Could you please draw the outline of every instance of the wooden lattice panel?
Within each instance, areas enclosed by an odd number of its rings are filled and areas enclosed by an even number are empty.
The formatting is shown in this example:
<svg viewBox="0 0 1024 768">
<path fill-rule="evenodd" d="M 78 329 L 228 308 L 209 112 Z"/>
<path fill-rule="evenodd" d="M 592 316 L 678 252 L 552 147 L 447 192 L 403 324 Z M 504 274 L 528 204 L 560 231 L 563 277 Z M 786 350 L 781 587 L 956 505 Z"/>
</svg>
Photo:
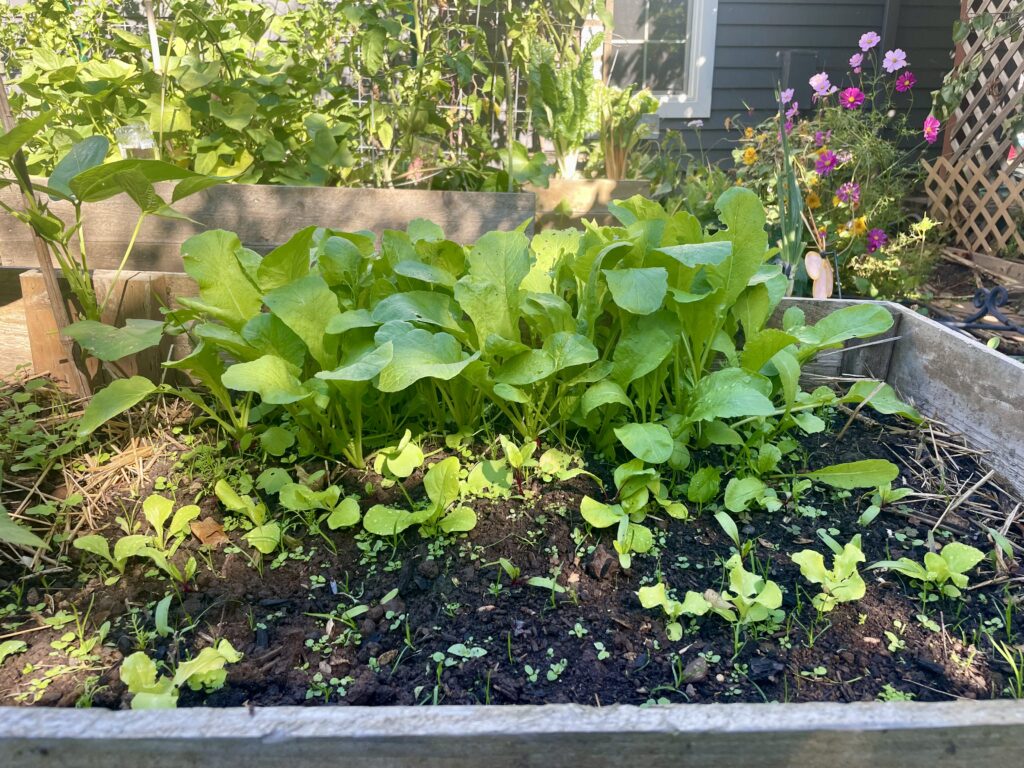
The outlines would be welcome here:
<svg viewBox="0 0 1024 768">
<path fill-rule="evenodd" d="M 950 224 L 957 245 L 970 251 L 997 254 L 1010 252 L 1024 254 L 1024 211 L 1021 204 L 1024 191 L 1024 154 L 1017 146 L 1016 137 L 1004 129 L 1007 119 L 1019 113 L 1024 103 L 1024 41 L 1005 39 L 994 45 L 972 34 L 958 48 L 957 61 L 970 61 L 979 55 L 985 58 L 978 80 L 968 91 L 946 127 L 947 139 L 945 156 L 925 165 L 928 169 L 927 190 L 933 216 Z M 963 0 L 964 18 L 987 12 L 997 16 L 1007 13 L 1023 0 Z"/>
</svg>

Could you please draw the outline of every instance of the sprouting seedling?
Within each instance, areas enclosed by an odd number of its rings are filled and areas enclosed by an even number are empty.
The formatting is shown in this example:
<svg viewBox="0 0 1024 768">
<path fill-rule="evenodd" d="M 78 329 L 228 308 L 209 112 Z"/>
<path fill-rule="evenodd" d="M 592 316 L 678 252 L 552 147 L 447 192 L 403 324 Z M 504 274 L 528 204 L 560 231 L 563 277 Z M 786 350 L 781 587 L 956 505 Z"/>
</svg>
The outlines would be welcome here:
<svg viewBox="0 0 1024 768">
<path fill-rule="evenodd" d="M 488 567 L 499 566 L 496 576 L 495 584 L 497 585 L 500 592 L 501 574 L 504 572 L 508 577 L 513 586 L 521 579 L 521 569 L 506 558 L 500 558 L 497 561 L 486 563 L 484 567 Z"/>
<path fill-rule="evenodd" d="M 527 470 L 538 466 L 538 461 L 534 457 L 538 444 L 538 440 L 529 440 L 520 446 L 516 445 L 504 435 L 499 435 L 499 442 L 505 455 L 506 460 L 513 471 L 513 475 L 519 494 L 523 495 L 523 483 L 528 479 Z"/>
<path fill-rule="evenodd" d="M 865 595 L 865 584 L 858 571 L 858 563 L 864 562 L 865 558 L 861 549 L 861 538 L 858 533 L 843 548 L 824 531 L 818 531 L 819 535 L 832 550 L 834 554 L 832 569 L 826 568 L 823 556 L 814 550 L 806 549 L 791 555 L 791 560 L 799 566 L 802 576 L 811 583 L 821 585 L 822 591 L 812 599 L 812 604 L 821 613 L 830 611 L 840 603 L 860 600 Z"/>
<path fill-rule="evenodd" d="M 669 597 L 666 586 L 662 581 L 652 586 L 642 587 L 637 593 L 641 605 L 646 609 L 661 607 L 669 620 L 665 628 L 668 638 L 674 642 L 680 640 L 683 634 L 682 625 L 679 620 L 684 615 L 697 617 L 705 615 L 712 607 L 705 597 L 695 591 L 688 591 L 682 601 L 677 601 Z"/>
<path fill-rule="evenodd" d="M 527 585 L 543 589 L 550 590 L 550 602 L 553 609 L 556 605 L 555 594 L 562 594 L 566 592 L 565 588 L 557 583 L 557 574 L 553 577 L 546 577 L 536 576 L 532 577 L 527 580 Z"/>
<path fill-rule="evenodd" d="M 886 506 L 897 502 L 913 494 L 912 490 L 908 488 L 901 488 L 893 489 L 891 482 L 885 482 L 878 486 L 872 496 L 871 505 L 865 509 L 858 519 L 858 524 L 865 527 L 871 524 Z"/>
<path fill-rule="evenodd" d="M 928 589 L 934 589 L 946 597 L 957 598 L 970 582 L 967 573 L 985 558 L 984 553 L 973 547 L 957 542 L 950 542 L 944 546 L 939 553 L 927 552 L 924 556 L 922 564 L 904 556 L 896 561 L 880 561 L 870 565 L 871 569 L 883 569 L 894 570 L 920 583 L 922 587 L 922 599 L 928 601 Z"/>
</svg>

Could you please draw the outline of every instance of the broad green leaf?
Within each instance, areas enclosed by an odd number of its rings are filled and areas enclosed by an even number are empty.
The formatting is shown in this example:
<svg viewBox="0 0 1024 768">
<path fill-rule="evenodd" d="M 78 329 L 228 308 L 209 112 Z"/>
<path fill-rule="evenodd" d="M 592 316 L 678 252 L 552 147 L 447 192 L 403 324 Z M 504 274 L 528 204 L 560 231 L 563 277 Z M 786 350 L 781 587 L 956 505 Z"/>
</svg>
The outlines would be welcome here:
<svg viewBox="0 0 1024 768">
<path fill-rule="evenodd" d="M 825 565 L 823 556 L 819 553 L 815 551 L 807 549 L 790 555 L 790 559 L 799 566 L 801 574 L 808 582 L 819 584 L 824 583 L 829 576 L 829 571 Z"/>
<path fill-rule="evenodd" d="M 374 321 L 369 310 L 365 309 L 347 310 L 346 311 L 334 316 L 328 324 L 326 332 L 330 334 L 342 335 L 349 331 L 361 328 L 376 328 L 381 324 Z"/>
<path fill-rule="evenodd" d="M 610 269 L 602 270 L 614 302 L 619 308 L 636 315 L 648 315 L 660 309 L 667 292 L 667 271 L 662 268 L 633 268 L 631 269 Z"/>
<path fill-rule="evenodd" d="M 196 177 L 195 172 L 164 161 L 147 159 L 126 159 L 96 166 L 76 175 L 70 180 L 69 185 L 75 196 L 82 202 L 98 202 L 127 191 L 124 185 L 125 181 L 131 179 L 142 179 L 151 184 L 163 181 L 173 181 Z"/>
<path fill-rule="evenodd" d="M 68 197 L 72 197 L 73 193 L 69 185 L 71 179 L 80 173 L 102 164 L 109 152 L 110 144 L 107 138 L 103 136 L 91 136 L 75 143 L 54 168 L 47 183 L 48 187 Z"/>
<path fill-rule="evenodd" d="M 363 518 L 363 526 L 366 530 L 375 535 L 389 537 L 402 532 L 412 526 L 420 524 L 425 517 L 423 513 L 412 513 L 402 510 L 382 505 L 374 505 L 366 513 Z"/>
<path fill-rule="evenodd" d="M 463 330 L 456 320 L 453 311 L 454 305 L 451 298 L 447 294 L 425 291 L 412 291 L 394 294 L 383 299 L 375 305 L 370 316 L 375 323 L 382 324 L 391 321 L 405 321 L 413 323 L 423 323 L 438 326 L 461 336 Z"/>
<path fill-rule="evenodd" d="M 432 285 L 439 285 L 449 289 L 454 287 L 456 280 L 454 276 L 446 270 L 436 266 L 418 261 L 406 260 L 394 265 L 394 272 L 399 275 Z"/>
<path fill-rule="evenodd" d="M 897 414 L 917 423 L 922 422 L 922 417 L 916 409 L 902 401 L 897 395 L 894 389 L 888 384 L 872 380 L 858 380 L 850 389 L 846 395 L 842 398 L 842 402 L 859 403 L 869 398 L 868 405 L 878 412 L 885 414 Z"/>
<path fill-rule="evenodd" d="M 462 506 L 458 506 L 451 510 L 440 520 L 439 525 L 440 529 L 446 533 L 464 532 L 472 530 L 475 527 L 477 520 L 475 512 L 470 507 Z"/>
<path fill-rule="evenodd" d="M 280 489 L 279 500 L 283 506 L 291 511 L 332 510 L 337 505 L 341 495 L 341 489 L 337 486 L 330 486 L 320 491 L 316 491 L 301 483 L 292 483 Z"/>
<path fill-rule="evenodd" d="M 727 485 L 725 493 L 725 506 L 730 512 L 738 513 L 746 510 L 749 506 L 766 488 L 765 483 L 756 477 L 732 478 Z"/>
<path fill-rule="evenodd" d="M 605 380 L 598 382 L 586 390 L 581 401 L 581 411 L 585 417 L 596 409 L 609 404 L 620 404 L 632 408 L 632 402 L 619 384 L 610 380 Z"/>
<path fill-rule="evenodd" d="M 732 187 L 718 198 L 716 205 L 725 228 L 714 235 L 711 240 L 718 242 L 729 242 L 732 246 L 731 256 L 718 264 L 705 266 L 709 282 L 713 287 L 722 289 L 721 303 L 727 307 L 731 306 L 745 289 L 766 258 L 768 247 L 768 237 L 765 227 L 766 218 L 764 208 L 756 194 L 746 187 Z"/>
<path fill-rule="evenodd" d="M 421 379 L 430 378 L 449 380 L 460 374 L 471 362 L 479 357 L 479 353 L 467 356 L 456 339 L 447 333 L 431 333 L 423 329 L 413 328 L 406 323 L 387 323 L 378 333 L 379 344 L 393 332 L 394 355 L 392 360 L 379 374 L 378 388 L 383 392 L 395 392 L 402 391 Z"/>
<path fill-rule="evenodd" d="M 152 542 L 152 537 L 141 535 L 130 535 L 119 538 L 114 546 L 113 553 L 114 560 L 121 563 L 132 557 L 142 554 L 145 550 L 149 549 Z"/>
<path fill-rule="evenodd" d="M 752 338 L 762 331 L 764 325 L 771 313 L 772 308 L 767 287 L 763 283 L 748 287 L 740 296 L 732 308 L 732 314 L 742 325 L 745 338 Z"/>
<path fill-rule="evenodd" d="M 738 527 L 734 519 L 726 511 L 719 511 L 714 514 L 715 519 L 731 541 L 738 547 L 740 547 L 740 539 Z"/>
<path fill-rule="evenodd" d="M 152 494 L 143 501 L 143 515 L 158 535 L 162 535 L 166 523 L 170 518 L 173 513 L 173 501 L 157 494 Z"/>
<path fill-rule="evenodd" d="M 661 253 L 669 256 L 685 266 L 693 268 L 706 265 L 716 266 L 732 256 L 733 248 L 732 242 L 724 241 L 715 242 L 681 244 L 655 249 L 657 253 Z"/>
<path fill-rule="evenodd" d="M 321 371 L 316 374 L 317 378 L 331 381 L 350 382 L 356 382 L 369 381 L 379 374 L 394 358 L 394 348 L 392 342 L 387 342 L 381 346 L 367 348 L 350 357 L 344 359 L 341 366 L 331 371 Z"/>
<path fill-rule="evenodd" d="M 274 314 L 304 342 L 314 360 L 323 368 L 333 368 L 336 364 L 336 339 L 326 333 L 332 318 L 340 313 L 337 298 L 320 275 L 310 274 L 271 291 L 262 298 L 264 302 Z"/>
<path fill-rule="evenodd" d="M 342 500 L 331 512 L 326 521 L 328 528 L 335 530 L 345 527 L 349 527 L 358 523 L 360 519 L 360 510 L 358 502 L 355 497 L 349 496 Z"/>
<path fill-rule="evenodd" d="M 481 237 L 468 253 L 468 273 L 455 284 L 455 298 L 472 321 L 479 341 L 481 343 L 492 333 L 506 339 L 519 340 L 518 320 L 520 315 L 520 287 L 530 270 L 529 255 L 529 240 L 520 232 L 490 232 Z"/>
<path fill-rule="evenodd" d="M 46 542 L 26 527 L 15 522 L 4 509 L 0 506 L 0 542 L 15 545 L 33 547 L 46 547 Z"/>
<path fill-rule="evenodd" d="M 282 358 L 272 355 L 264 355 L 254 361 L 232 365 L 224 373 L 221 380 L 224 386 L 235 391 L 252 392 L 258 393 L 264 402 L 277 405 L 285 405 L 303 400 L 311 394 L 309 390 L 305 389 L 297 377 L 298 369 Z"/>
<path fill-rule="evenodd" d="M 544 350 L 531 349 L 512 358 L 494 370 L 494 377 L 499 383 L 516 386 L 529 385 L 547 378 L 555 371 L 554 362 L 551 356 Z"/>
<path fill-rule="evenodd" d="M 97 534 L 84 535 L 73 540 L 72 544 L 75 548 L 98 556 L 109 562 L 114 563 L 113 558 L 110 551 L 109 544 L 105 537 Z"/>
<path fill-rule="evenodd" d="M 146 378 L 139 376 L 134 376 L 127 379 L 118 379 L 95 394 L 85 409 L 79 423 L 78 435 L 85 438 L 106 422 L 137 404 L 156 391 L 158 387 Z"/>
<path fill-rule="evenodd" d="M 726 418 L 756 416 L 767 416 L 775 414 L 775 407 L 766 394 L 766 389 L 770 393 L 770 385 L 764 377 L 735 368 L 727 368 L 712 373 L 702 378 L 694 390 L 690 403 L 689 416 L 692 422 Z"/>
<path fill-rule="evenodd" d="M 434 464 L 424 473 L 423 484 L 428 497 L 437 507 L 442 509 L 446 508 L 458 498 L 460 485 L 459 480 L 460 463 L 458 457 L 452 456 Z"/>
<path fill-rule="evenodd" d="M 813 326 L 804 328 L 794 332 L 800 340 L 808 344 L 808 349 L 812 351 L 838 345 L 849 339 L 870 337 L 884 332 L 893 326 L 893 317 L 885 307 L 874 303 L 864 303 L 845 307 L 830 313 Z M 808 353 L 801 349 L 802 356 Z"/>
<path fill-rule="evenodd" d="M 41 113 L 34 117 L 17 122 L 11 130 L 0 135 L 0 160 L 9 161 L 14 155 L 19 150 L 50 122 L 56 113 L 52 110 Z"/>
<path fill-rule="evenodd" d="M 664 582 L 660 582 L 651 586 L 641 587 L 636 593 L 643 608 L 650 609 L 664 606 L 670 602 Z"/>
<path fill-rule="evenodd" d="M 268 312 L 261 312 L 249 320 L 241 329 L 241 338 L 259 354 L 271 354 L 282 358 L 300 369 L 305 362 L 307 350 L 306 346 L 301 339 L 276 316 Z"/>
<path fill-rule="evenodd" d="M 616 436 L 626 449 L 636 457 L 650 464 L 660 464 L 666 462 L 672 455 L 674 448 L 673 439 L 668 429 L 662 425 L 651 423 L 629 423 L 613 430 Z"/>
<path fill-rule="evenodd" d="M 89 354 L 103 361 L 112 362 L 152 347 L 158 345 L 162 339 L 163 322 L 158 320 L 140 319 L 127 319 L 125 327 L 119 328 L 98 321 L 84 320 L 75 322 L 63 330 L 63 334 L 73 339 Z"/>
<path fill-rule="evenodd" d="M 858 461 L 833 465 L 814 471 L 803 473 L 801 475 L 839 489 L 874 488 L 886 483 L 890 483 L 897 478 L 900 469 L 890 461 L 878 459 L 867 459 Z"/>
<path fill-rule="evenodd" d="M 721 473 L 716 467 L 703 467 L 696 472 L 690 480 L 687 492 L 687 499 L 692 502 L 701 504 L 710 502 L 719 494 Z"/>
<path fill-rule="evenodd" d="M 613 366 L 612 377 L 615 381 L 624 386 L 642 377 L 658 368 L 671 353 L 674 345 L 672 337 L 664 330 L 635 328 L 624 332 L 613 353 Z"/>
<path fill-rule="evenodd" d="M 593 363 L 599 359 L 599 353 L 596 347 L 584 336 L 569 332 L 558 332 L 544 339 L 543 349 L 550 357 L 553 362 L 553 371 L 557 372 L 571 367 Z"/>
<path fill-rule="evenodd" d="M 275 248 L 262 259 L 257 270 L 257 278 L 261 291 L 267 292 L 284 286 L 309 274 L 311 251 L 315 227 L 306 227 L 296 233 L 286 242 Z"/>
<path fill-rule="evenodd" d="M 272 425 L 265 430 L 260 436 L 260 446 L 267 453 L 273 456 L 282 456 L 295 444 L 296 440 L 295 434 L 291 431 L 277 425 Z"/>
<path fill-rule="evenodd" d="M 617 525 L 627 517 L 620 505 L 608 505 L 597 501 L 586 495 L 580 503 L 580 513 L 587 523 L 596 528 L 606 528 Z"/>
<path fill-rule="evenodd" d="M 240 330 L 247 322 L 261 311 L 263 302 L 260 292 L 252 282 L 240 259 L 243 248 L 236 234 L 220 230 L 212 230 L 189 238 L 181 246 L 184 269 L 198 284 L 200 298 L 207 310 L 215 317 L 236 331 Z"/>
<path fill-rule="evenodd" d="M 261 553 L 267 555 L 271 554 L 279 547 L 281 540 L 281 529 L 277 522 L 271 522 L 256 526 L 242 536 L 252 547 Z"/>
<path fill-rule="evenodd" d="M 796 356 L 788 347 L 777 352 L 771 360 L 777 372 L 785 400 L 787 410 L 792 408 L 800 391 L 799 385 L 800 365 Z"/>
<path fill-rule="evenodd" d="M 941 550 L 941 556 L 951 571 L 960 574 L 965 573 L 973 568 L 985 558 L 984 553 L 973 547 L 955 541 L 947 544 Z"/>
</svg>

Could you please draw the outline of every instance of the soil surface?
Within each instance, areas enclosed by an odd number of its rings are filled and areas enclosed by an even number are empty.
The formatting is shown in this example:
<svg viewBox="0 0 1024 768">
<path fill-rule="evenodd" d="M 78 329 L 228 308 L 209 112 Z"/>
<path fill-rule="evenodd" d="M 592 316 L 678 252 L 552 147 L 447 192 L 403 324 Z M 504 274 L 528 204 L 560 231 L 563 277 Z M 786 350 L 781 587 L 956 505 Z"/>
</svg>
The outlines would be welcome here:
<svg viewBox="0 0 1024 768">
<path fill-rule="evenodd" d="M 959 489 L 984 474 L 972 457 L 964 454 L 943 465 L 947 495 L 906 501 L 887 509 L 865 529 L 856 522 L 870 501 L 858 492 L 813 492 L 773 514 L 754 512 L 739 519 L 742 535 L 755 540 L 753 555 L 784 590 L 784 623 L 735 638 L 731 625 L 713 615 L 685 624 L 682 641 L 669 641 L 662 614 L 641 608 L 635 591 L 662 578 L 676 593 L 724 588 L 722 563 L 733 546 L 707 509 L 691 505 L 691 521 L 647 519 L 656 534 L 656 554 L 634 557 L 630 571 L 620 568 L 608 531 L 589 534 L 577 510 L 585 493 L 603 500 L 604 492 L 586 475 L 561 484 L 531 480 L 511 498 L 476 500 L 477 528 L 446 540 L 425 540 L 411 530 L 398 542 L 342 531 L 304 537 L 301 548 L 254 568 L 245 546 L 205 550 L 190 536 L 174 560 L 195 554 L 201 565 L 192 588 L 171 601 L 169 626 L 191 628 L 174 641 L 152 633 L 156 605 L 170 585 L 143 566 L 132 566 L 116 584 L 105 586 L 92 558 L 77 568 L 20 581 L 22 570 L 10 564 L 0 567 L 1 602 L 0 636 L 23 639 L 29 648 L 0 665 L 0 694 L 6 703 L 125 708 L 131 698 L 117 675 L 121 659 L 139 648 L 170 665 L 225 637 L 245 656 L 228 667 L 227 685 L 211 695 L 182 690 L 179 706 L 488 704 L 815 701 L 853 701 L 905 695 L 924 701 L 1003 696 L 1006 669 L 990 667 L 991 650 L 981 628 L 1016 643 L 1022 628 L 1004 583 L 970 590 L 963 601 L 942 600 L 923 608 L 916 589 L 895 573 L 864 569 L 867 597 L 819 616 L 809 601 L 815 590 L 802 580 L 788 554 L 809 547 L 830 555 L 815 532 L 822 527 L 841 543 L 861 532 L 867 564 L 906 555 L 920 560 L 927 548 L 928 531 Z M 877 422 L 853 420 L 837 445 L 833 432 L 804 439 L 808 466 L 877 457 L 928 465 L 928 434 L 902 422 L 884 430 Z M 178 498 L 192 498 L 204 485 L 174 469 L 178 455 L 169 449 L 148 476 L 178 485 Z M 57 648 L 80 623 L 92 634 L 109 621 L 105 640 L 76 661 Z M 992 545 L 962 507 L 942 520 L 963 541 L 990 552 Z M 94 526 L 112 535 L 125 506 L 112 489 Z M 351 491 L 363 492 L 375 476 L 338 472 Z M 997 515 L 1012 510 L 1013 500 L 998 495 L 979 501 Z M 919 476 L 905 470 L 895 485 L 932 493 Z M 554 574 L 564 593 L 528 584 L 528 578 Z M 226 522 L 211 493 L 203 505 L 203 517 Z M 972 576 L 972 586 L 994 578 L 987 561 Z M 505 557 L 522 572 L 514 581 L 495 563 Z M 55 614 L 76 619 L 55 628 L 43 622 Z M 423 491 L 416 475 L 406 484 L 414 498 Z M 1022 529 L 1015 523 L 1006 536 L 1020 542 Z M 833 428 L 842 429 L 848 415 L 836 413 Z M 596 462 L 590 469 L 603 477 L 610 469 Z M 236 543 L 241 533 L 228 526 L 227 536 Z M 362 499 L 364 509 L 379 498 Z"/>
</svg>

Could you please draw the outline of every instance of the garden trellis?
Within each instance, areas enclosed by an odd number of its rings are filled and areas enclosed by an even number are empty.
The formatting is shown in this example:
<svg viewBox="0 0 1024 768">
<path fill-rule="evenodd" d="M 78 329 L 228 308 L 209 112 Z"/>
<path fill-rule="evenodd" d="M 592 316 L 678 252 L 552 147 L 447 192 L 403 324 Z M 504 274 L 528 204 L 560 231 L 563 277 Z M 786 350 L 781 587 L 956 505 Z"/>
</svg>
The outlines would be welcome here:
<svg viewBox="0 0 1024 768">
<path fill-rule="evenodd" d="M 1024 99 L 1024 40 L 1020 35 L 992 40 L 973 32 L 957 46 L 956 62 L 967 62 L 979 55 L 984 57 L 978 78 L 968 90 L 946 129 L 944 155 L 926 163 L 928 174 L 926 187 L 932 214 L 949 225 L 955 245 L 970 251 L 996 255 L 1024 253 L 1024 166 L 1020 135 L 1007 127 L 1007 121 L 1019 115 Z M 962 17 L 964 21 L 984 13 L 1000 18 L 1012 12 L 1019 0 L 963 0 Z"/>
</svg>

